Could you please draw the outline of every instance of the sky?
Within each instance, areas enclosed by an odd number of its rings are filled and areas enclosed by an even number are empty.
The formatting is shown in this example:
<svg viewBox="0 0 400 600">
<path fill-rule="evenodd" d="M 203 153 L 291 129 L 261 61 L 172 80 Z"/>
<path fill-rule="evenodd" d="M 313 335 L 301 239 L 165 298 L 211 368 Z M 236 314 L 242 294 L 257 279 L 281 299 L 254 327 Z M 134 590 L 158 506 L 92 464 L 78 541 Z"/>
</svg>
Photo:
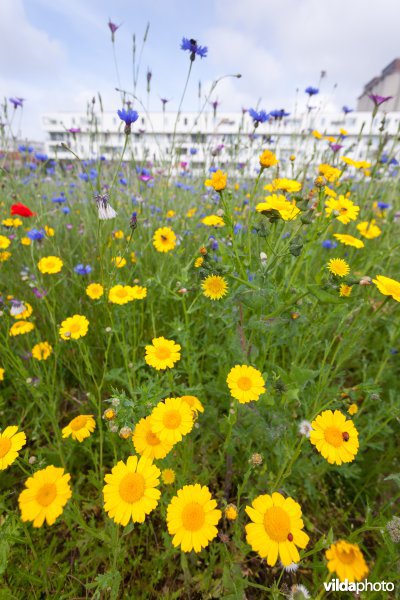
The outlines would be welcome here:
<svg viewBox="0 0 400 600">
<path fill-rule="evenodd" d="M 197 59 L 193 65 L 182 110 L 198 110 L 198 91 L 201 80 L 202 102 L 213 81 L 225 75 L 241 73 L 241 79 L 226 77 L 217 86 L 210 99 L 220 101 L 220 111 L 235 111 L 255 106 L 267 110 L 284 108 L 291 113 L 296 102 L 300 109 L 306 104 L 305 87 L 319 85 L 321 71 L 327 72 L 314 103 L 328 110 L 339 110 L 344 104 L 354 108 L 364 85 L 400 54 L 398 27 L 400 20 L 400 0 L 382 0 L 378 3 L 360 0 L 191 0 L 19 0 L 0 0 L 0 100 L 15 96 L 26 98 L 22 115 L 15 114 L 13 120 L 14 132 L 29 140 L 43 140 L 45 135 L 41 128 L 41 114 L 55 111 L 85 111 L 87 103 L 100 92 L 105 110 L 114 111 L 121 107 L 120 95 L 114 89 L 119 86 L 133 92 L 132 45 L 135 34 L 138 55 L 146 27 L 150 23 L 149 33 L 143 51 L 136 93 L 150 110 L 161 110 L 160 97 L 169 98 L 168 110 L 177 110 L 189 69 L 189 54 L 180 50 L 181 37 L 193 38 L 209 48 L 207 58 Z M 109 18 L 120 27 L 116 33 L 114 47 L 118 73 L 116 69 L 110 31 L 107 25 Z M 150 97 L 146 91 L 146 72 L 149 67 L 152 73 Z M 9 103 L 9 114 L 14 111 Z"/>
</svg>

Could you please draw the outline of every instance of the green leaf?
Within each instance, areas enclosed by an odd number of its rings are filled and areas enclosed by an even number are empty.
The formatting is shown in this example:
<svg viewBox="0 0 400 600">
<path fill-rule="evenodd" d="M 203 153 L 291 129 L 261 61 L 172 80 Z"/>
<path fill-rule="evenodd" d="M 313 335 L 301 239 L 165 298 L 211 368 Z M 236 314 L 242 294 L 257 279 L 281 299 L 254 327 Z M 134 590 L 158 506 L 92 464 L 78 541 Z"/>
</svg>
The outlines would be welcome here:
<svg viewBox="0 0 400 600">
<path fill-rule="evenodd" d="M 319 286 L 315 284 L 307 284 L 307 288 L 311 294 L 315 296 L 320 302 L 326 304 L 326 303 L 331 304 L 341 304 L 342 300 L 338 296 L 334 296 Z"/>
</svg>

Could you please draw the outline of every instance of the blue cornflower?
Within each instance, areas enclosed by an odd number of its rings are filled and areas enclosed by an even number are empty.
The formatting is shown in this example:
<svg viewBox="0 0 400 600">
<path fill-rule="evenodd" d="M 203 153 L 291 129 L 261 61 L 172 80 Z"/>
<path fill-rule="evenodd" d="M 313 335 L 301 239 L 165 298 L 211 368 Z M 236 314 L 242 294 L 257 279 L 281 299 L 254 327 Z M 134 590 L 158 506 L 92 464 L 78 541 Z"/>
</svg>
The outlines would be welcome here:
<svg viewBox="0 0 400 600">
<path fill-rule="evenodd" d="M 63 208 L 62 206 L 62 212 L 65 214 L 69 214 L 70 212 L 70 208 L 68 206 L 64 206 Z"/>
<path fill-rule="evenodd" d="M 185 38 L 182 38 L 181 49 L 185 51 L 190 51 L 190 59 L 193 63 L 197 54 L 200 58 L 207 57 L 208 47 L 198 45 L 197 41 L 193 39 L 189 39 Z"/>
<path fill-rule="evenodd" d="M 211 249 L 215 251 L 216 250 L 217 250 L 219 246 L 218 241 L 214 238 L 216 237 L 210 236 L 209 238 Z"/>
<path fill-rule="evenodd" d="M 326 249 L 333 249 L 337 247 L 337 243 L 335 241 L 329 240 L 324 240 L 322 243 L 322 247 Z"/>
<path fill-rule="evenodd" d="M 308 86 L 305 90 L 305 93 L 309 95 L 310 97 L 318 94 L 319 93 L 319 89 L 312 86 Z"/>
<path fill-rule="evenodd" d="M 257 111 L 255 109 L 251 108 L 248 111 L 248 113 L 253 120 L 254 126 L 257 127 L 260 123 L 264 123 L 265 122 L 269 119 L 269 115 L 267 114 L 265 110 Z"/>
<path fill-rule="evenodd" d="M 131 133 L 131 126 L 139 117 L 138 112 L 132 109 L 122 109 L 117 111 L 117 113 L 121 120 L 125 122 L 125 126 L 124 131 L 127 136 Z"/>
<path fill-rule="evenodd" d="M 34 228 L 30 230 L 26 234 L 28 238 L 33 241 L 38 241 L 42 240 L 45 236 L 45 233 L 43 229 L 37 230 L 39 229 Z"/>
<path fill-rule="evenodd" d="M 92 267 L 89 265 L 88 265 L 79 264 L 74 267 L 74 272 L 80 275 L 87 275 L 92 271 Z"/>
<path fill-rule="evenodd" d="M 197 150 L 196 148 L 190 148 L 190 154 L 192 155 L 196 155 L 198 151 Z"/>
<path fill-rule="evenodd" d="M 349 113 L 353 112 L 354 109 L 352 109 L 348 107 L 346 105 L 342 107 L 342 111 L 343 111 L 345 115 Z"/>
<path fill-rule="evenodd" d="M 382 210 L 386 210 L 386 209 L 390 208 L 390 205 L 387 203 L 380 201 L 377 204 L 378 208 Z"/>
<path fill-rule="evenodd" d="M 238 234 L 243 228 L 243 225 L 240 223 L 236 223 L 234 226 L 234 234 Z"/>
<path fill-rule="evenodd" d="M 48 160 L 48 156 L 46 154 L 38 152 L 39 153 L 35 153 L 35 159 L 41 162 L 46 162 Z"/>
<path fill-rule="evenodd" d="M 60 197 L 56 197 L 52 198 L 52 202 L 56 204 L 61 204 L 65 202 L 66 200 L 66 198 L 61 196 Z"/>
<path fill-rule="evenodd" d="M 84 181 L 88 181 L 89 179 L 88 175 L 86 174 L 88 173 L 80 173 L 79 176 L 80 179 Z"/>
<path fill-rule="evenodd" d="M 269 115 L 275 119 L 281 119 L 290 115 L 291 114 L 287 112 L 283 109 L 276 109 L 278 110 L 274 110 L 270 111 Z"/>
</svg>

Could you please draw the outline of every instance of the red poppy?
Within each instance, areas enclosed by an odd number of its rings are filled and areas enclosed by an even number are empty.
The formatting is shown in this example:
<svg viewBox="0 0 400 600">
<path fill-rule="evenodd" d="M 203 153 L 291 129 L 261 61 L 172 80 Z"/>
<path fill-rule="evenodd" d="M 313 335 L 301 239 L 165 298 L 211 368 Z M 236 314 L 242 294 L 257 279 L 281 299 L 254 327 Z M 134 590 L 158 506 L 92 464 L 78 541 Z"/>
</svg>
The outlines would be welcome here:
<svg viewBox="0 0 400 600">
<path fill-rule="evenodd" d="M 11 206 L 11 214 L 12 216 L 17 215 L 23 217 L 30 217 L 35 216 L 38 214 L 36 213 L 31 211 L 28 207 L 21 203 L 16 203 Z"/>
</svg>

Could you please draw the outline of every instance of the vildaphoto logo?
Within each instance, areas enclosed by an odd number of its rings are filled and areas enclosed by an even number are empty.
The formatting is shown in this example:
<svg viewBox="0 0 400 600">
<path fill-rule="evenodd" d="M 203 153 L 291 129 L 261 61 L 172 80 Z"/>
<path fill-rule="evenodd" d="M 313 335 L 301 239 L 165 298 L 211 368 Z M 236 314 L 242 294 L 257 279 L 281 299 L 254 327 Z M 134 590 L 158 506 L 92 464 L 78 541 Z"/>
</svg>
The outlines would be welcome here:
<svg viewBox="0 0 400 600">
<path fill-rule="evenodd" d="M 339 579 L 333 579 L 329 582 L 324 582 L 324 587 L 327 592 L 338 591 L 352 591 L 357 593 L 365 591 L 393 591 L 395 586 L 393 582 L 387 582 L 383 581 L 377 582 L 371 582 L 366 579 L 364 581 L 356 582 L 351 582 L 347 579 L 341 582 Z"/>
</svg>

